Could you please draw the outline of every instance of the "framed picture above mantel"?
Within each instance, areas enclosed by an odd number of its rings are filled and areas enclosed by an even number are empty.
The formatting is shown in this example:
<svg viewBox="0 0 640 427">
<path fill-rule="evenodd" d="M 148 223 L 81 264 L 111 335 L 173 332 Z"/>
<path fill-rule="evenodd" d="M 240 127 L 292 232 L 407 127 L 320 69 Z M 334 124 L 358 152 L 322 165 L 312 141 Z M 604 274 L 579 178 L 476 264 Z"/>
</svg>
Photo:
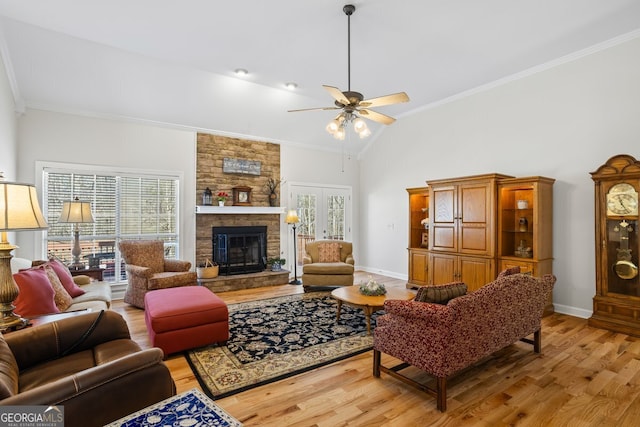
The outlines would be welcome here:
<svg viewBox="0 0 640 427">
<path fill-rule="evenodd" d="M 223 173 L 242 174 L 254 175 L 261 176 L 261 163 L 260 161 L 241 159 L 227 158 L 223 158 Z"/>
</svg>

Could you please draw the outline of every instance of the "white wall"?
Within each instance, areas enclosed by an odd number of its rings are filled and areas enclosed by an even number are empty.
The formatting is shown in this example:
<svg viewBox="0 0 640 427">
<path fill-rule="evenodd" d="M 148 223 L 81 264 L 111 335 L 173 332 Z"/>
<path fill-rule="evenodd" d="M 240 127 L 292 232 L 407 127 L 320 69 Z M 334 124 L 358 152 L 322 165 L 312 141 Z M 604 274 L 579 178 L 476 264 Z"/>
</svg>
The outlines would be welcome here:
<svg viewBox="0 0 640 427">
<path fill-rule="evenodd" d="M 0 157 L 0 172 L 3 172 L 5 179 L 12 181 L 16 179 L 16 158 L 17 136 L 17 120 L 15 110 L 15 103 L 3 61 L 0 65 L 0 149 L 2 154 Z M 1 57 L 0 60 L 5 61 Z"/>
<path fill-rule="evenodd" d="M 181 258 L 195 262 L 195 149 L 196 131 L 178 130 L 130 122 L 80 116 L 39 110 L 30 109 L 19 119 L 19 133 L 18 168 L 20 180 L 39 184 L 40 177 L 36 176 L 35 161 L 75 163 L 126 168 L 133 168 L 180 172 L 185 175 L 181 192 Z M 358 161 L 340 153 L 309 150 L 291 146 L 281 146 L 281 176 L 290 182 L 348 185 L 353 187 L 353 193 L 357 195 L 359 174 Z M 31 258 L 42 255 L 38 250 L 37 242 L 42 238 L 41 233 L 23 233 L 19 236 L 20 256 Z M 288 237 L 288 228 L 283 226 L 281 236 L 282 250 L 285 254 L 293 242 Z M 357 203 L 354 203 L 354 218 L 358 217 Z"/>
<path fill-rule="evenodd" d="M 360 214 L 358 194 L 360 190 L 359 183 L 359 163 L 356 158 L 346 153 L 310 150 L 288 145 L 281 145 L 281 176 L 287 181 L 283 187 L 285 194 L 280 204 L 285 205 L 288 199 L 289 183 L 308 184 L 338 185 L 352 187 L 352 240 L 354 244 L 354 257 L 358 266 L 359 262 L 359 226 Z M 281 227 L 281 246 L 285 249 L 286 259 L 293 261 L 293 252 L 292 248 L 293 238 L 286 227 Z M 348 143 L 355 144 L 361 144 L 360 140 Z M 298 276 L 302 275 L 300 269 L 298 269 Z"/>
<path fill-rule="evenodd" d="M 17 159 L 17 118 L 15 110 L 15 106 L 14 97 L 4 63 L 4 58 L 0 57 L 0 154 L 0 170 L 6 181 L 16 181 Z M 7 240 L 15 245 L 16 237 L 16 232 L 9 232 L 7 235 Z M 16 255 L 14 251 L 12 255 Z"/>
<path fill-rule="evenodd" d="M 70 163 L 138 169 L 175 172 L 182 173 L 184 178 L 180 192 L 181 208 L 180 212 L 181 258 L 192 261 L 195 256 L 195 132 L 156 127 L 137 123 L 93 118 L 29 109 L 19 120 L 18 171 L 20 180 L 41 185 L 41 176 L 36 176 L 35 161 Z M 41 233 L 22 233 L 19 238 L 20 256 L 31 258 L 42 256 L 38 249 L 37 241 L 42 239 Z"/>
<path fill-rule="evenodd" d="M 640 38 L 518 80 L 411 115 L 390 126 L 361 158 L 361 232 L 362 263 L 367 268 L 407 277 L 408 200 L 405 188 L 425 185 L 425 180 L 497 172 L 518 176 L 540 175 L 555 178 L 554 195 L 554 272 L 558 279 L 554 291 L 554 303 L 558 311 L 590 317 L 595 288 L 594 209 L 593 183 L 589 174 L 613 155 L 625 153 L 640 158 Z"/>
</svg>

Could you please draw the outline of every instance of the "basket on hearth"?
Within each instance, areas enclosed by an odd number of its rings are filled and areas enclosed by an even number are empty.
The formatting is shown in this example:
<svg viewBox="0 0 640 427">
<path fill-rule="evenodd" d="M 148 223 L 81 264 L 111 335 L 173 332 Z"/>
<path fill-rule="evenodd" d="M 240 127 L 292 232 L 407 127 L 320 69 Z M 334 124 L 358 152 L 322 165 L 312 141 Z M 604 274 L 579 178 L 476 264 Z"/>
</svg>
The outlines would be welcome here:
<svg viewBox="0 0 640 427">
<path fill-rule="evenodd" d="M 197 279 L 208 279 L 217 277 L 219 273 L 219 267 L 216 262 L 212 262 L 207 258 L 205 263 L 199 265 L 196 269 Z"/>
</svg>

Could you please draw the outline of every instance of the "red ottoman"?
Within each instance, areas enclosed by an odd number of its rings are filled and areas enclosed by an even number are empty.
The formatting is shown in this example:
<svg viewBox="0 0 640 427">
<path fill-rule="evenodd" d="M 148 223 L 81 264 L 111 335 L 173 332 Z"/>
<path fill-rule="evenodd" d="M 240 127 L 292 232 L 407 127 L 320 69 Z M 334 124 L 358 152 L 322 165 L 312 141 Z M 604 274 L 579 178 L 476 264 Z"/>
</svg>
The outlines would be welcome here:
<svg viewBox="0 0 640 427">
<path fill-rule="evenodd" d="M 161 289 L 150 291 L 145 294 L 145 320 L 152 345 L 161 348 L 166 355 L 184 350 L 216 343 L 224 343 L 229 339 L 228 311 L 226 303 L 206 287 L 194 286 Z"/>
</svg>

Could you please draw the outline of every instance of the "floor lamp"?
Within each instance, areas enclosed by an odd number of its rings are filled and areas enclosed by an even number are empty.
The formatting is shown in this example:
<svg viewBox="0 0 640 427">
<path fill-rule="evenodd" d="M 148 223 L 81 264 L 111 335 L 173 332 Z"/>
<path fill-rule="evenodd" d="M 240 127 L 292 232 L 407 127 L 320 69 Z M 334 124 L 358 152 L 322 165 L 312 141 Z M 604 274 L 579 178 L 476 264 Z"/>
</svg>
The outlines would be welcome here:
<svg viewBox="0 0 640 427">
<path fill-rule="evenodd" d="M 91 223 L 95 222 L 91 212 L 91 207 L 90 202 L 79 201 L 78 196 L 72 201 L 64 201 L 61 214 L 58 220 L 61 223 L 74 223 L 74 243 L 72 251 L 73 259 L 73 263 L 68 267 L 76 270 L 85 268 L 85 265 L 80 261 L 81 249 L 79 241 L 79 224 L 84 223 Z"/>
<path fill-rule="evenodd" d="M 15 307 L 13 303 L 19 294 L 19 289 L 13 277 L 11 270 L 11 251 L 18 248 L 8 242 L 7 231 L 33 230 L 43 230 L 47 228 L 47 223 L 42 214 L 38 202 L 36 190 L 34 185 L 0 181 L 0 230 L 1 234 L 0 253 L 0 330 L 4 331 L 12 329 L 18 329 L 27 325 L 27 320 L 14 313 Z"/>
<path fill-rule="evenodd" d="M 299 218 L 295 210 L 289 210 L 286 217 L 285 222 L 288 224 L 292 224 L 293 231 L 294 253 L 294 279 L 288 283 L 291 284 L 296 285 L 300 285 L 303 283 L 297 279 L 297 259 L 296 236 L 296 224 L 299 222 Z"/>
</svg>

